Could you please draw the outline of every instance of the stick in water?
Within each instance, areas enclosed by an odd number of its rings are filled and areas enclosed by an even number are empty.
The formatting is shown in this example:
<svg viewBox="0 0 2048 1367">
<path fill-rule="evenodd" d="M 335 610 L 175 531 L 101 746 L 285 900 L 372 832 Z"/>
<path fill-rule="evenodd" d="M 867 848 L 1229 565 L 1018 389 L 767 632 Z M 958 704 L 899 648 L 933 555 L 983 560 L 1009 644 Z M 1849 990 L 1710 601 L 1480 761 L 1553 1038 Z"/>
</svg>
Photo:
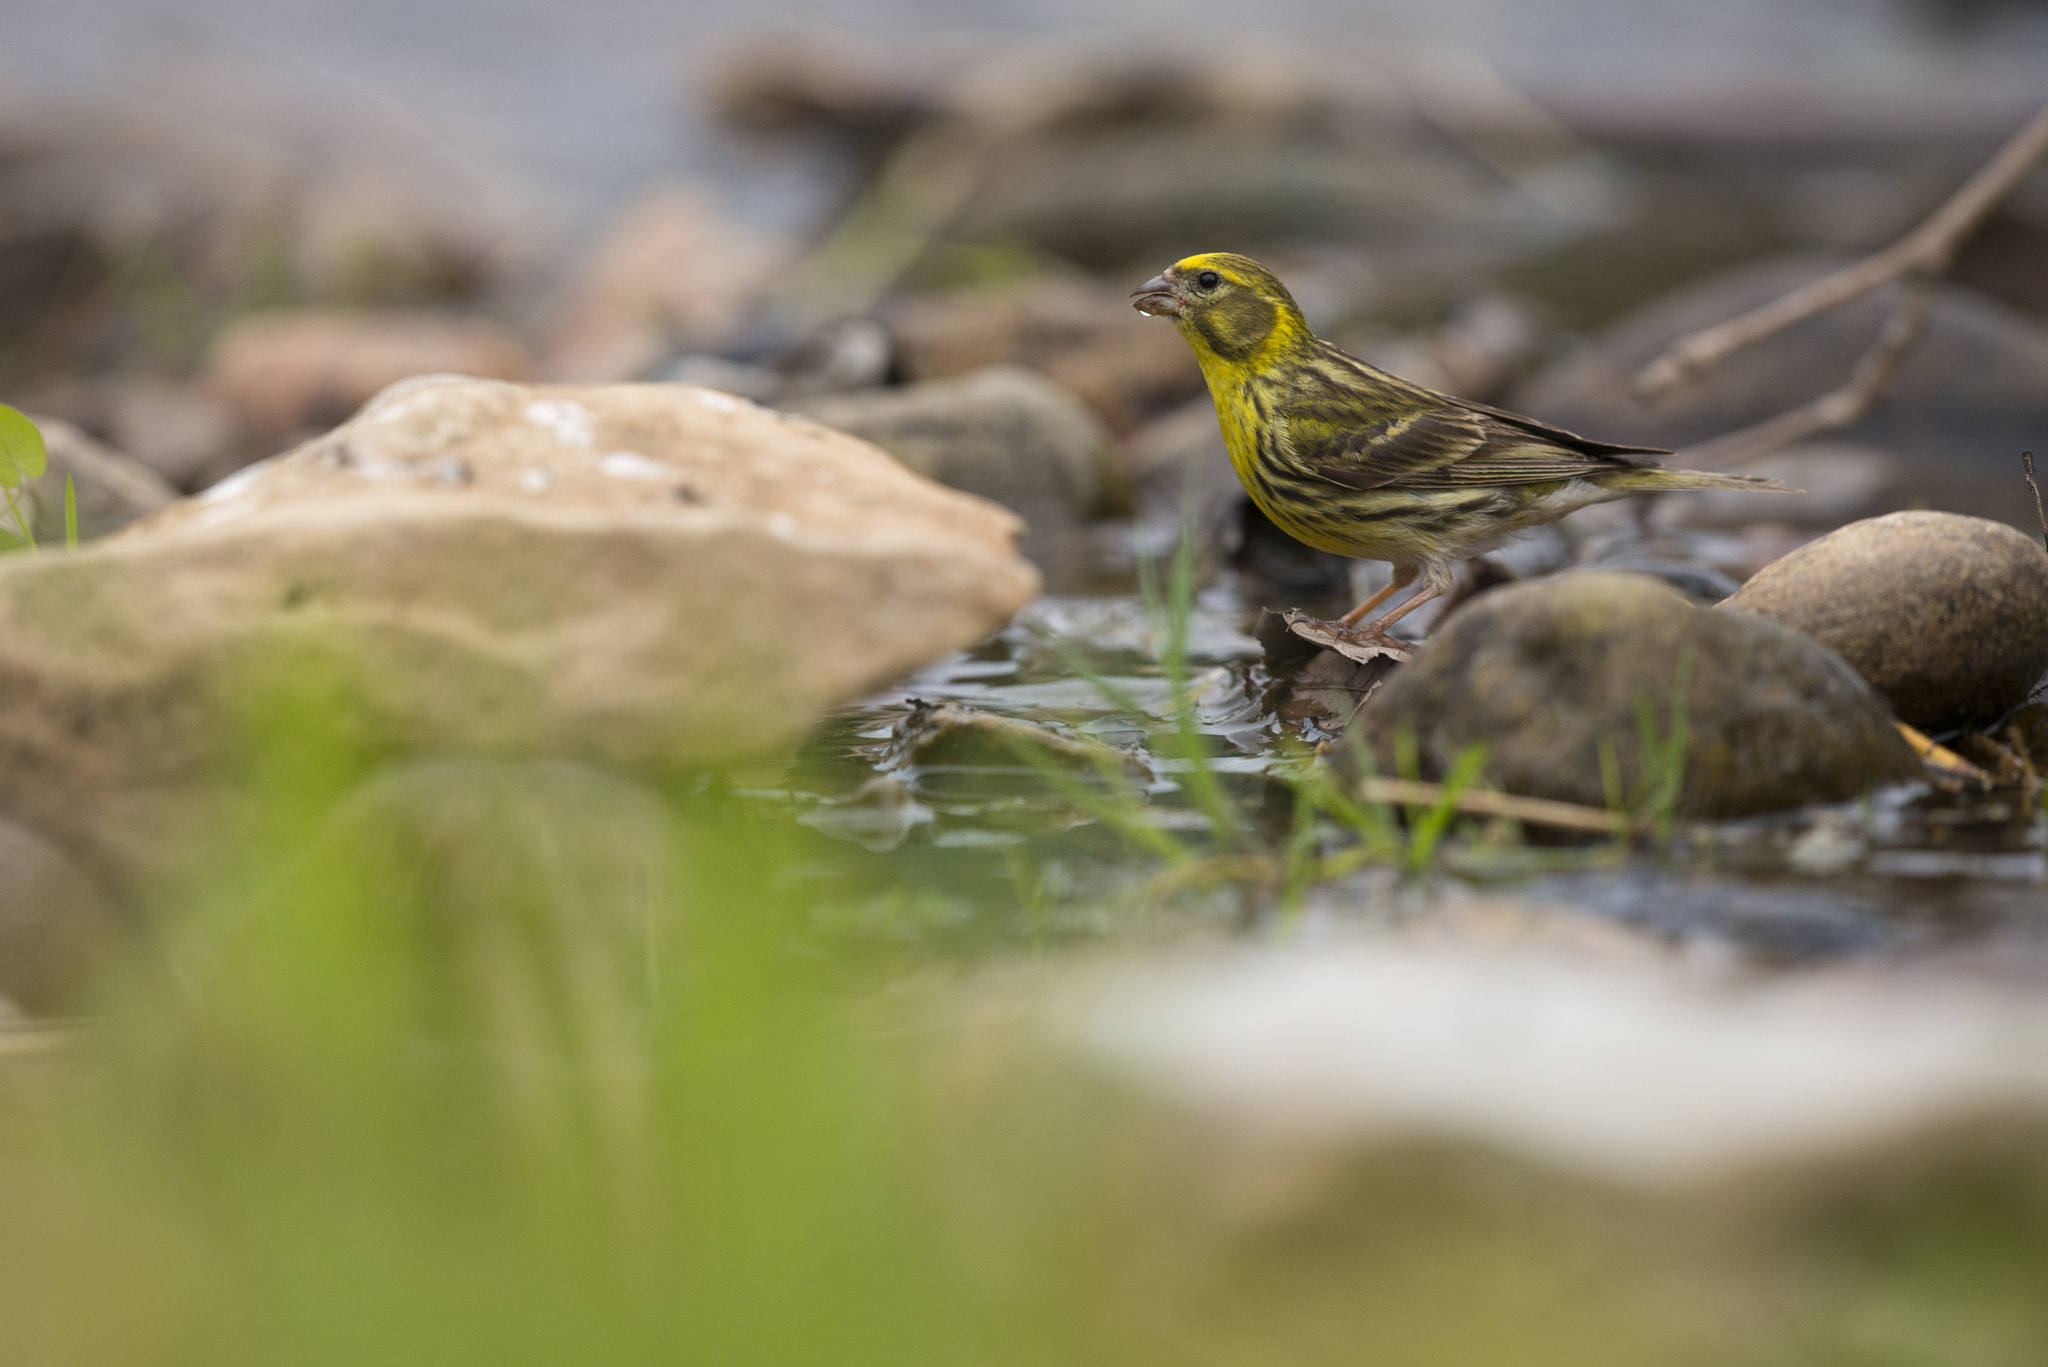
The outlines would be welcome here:
<svg viewBox="0 0 2048 1367">
<path fill-rule="evenodd" d="M 2048 549 L 2048 513 L 2044 513 L 2041 493 L 2035 477 L 2033 452 L 2029 450 L 2022 453 L 2022 460 L 2024 476 L 2036 504 L 2037 518 L 2042 528 L 2044 549 Z"/>
</svg>

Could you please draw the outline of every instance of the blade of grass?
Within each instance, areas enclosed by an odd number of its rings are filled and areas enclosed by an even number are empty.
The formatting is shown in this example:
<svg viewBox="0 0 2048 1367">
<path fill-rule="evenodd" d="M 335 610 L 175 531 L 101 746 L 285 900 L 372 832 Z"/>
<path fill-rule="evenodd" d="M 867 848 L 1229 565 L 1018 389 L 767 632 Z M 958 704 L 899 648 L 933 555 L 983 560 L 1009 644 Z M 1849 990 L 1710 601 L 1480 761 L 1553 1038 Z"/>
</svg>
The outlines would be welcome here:
<svg viewBox="0 0 2048 1367">
<path fill-rule="evenodd" d="M 1169 689 L 1172 723 L 1179 753 L 1173 757 L 1185 761 L 1184 786 L 1220 840 L 1236 845 L 1245 844 L 1246 831 L 1240 814 L 1231 803 L 1211 765 L 1201 732 L 1196 705 L 1189 685 L 1188 642 L 1194 595 L 1195 567 L 1195 535 L 1193 517 L 1184 511 L 1171 565 L 1169 582 L 1162 594 L 1154 564 L 1148 557 L 1139 559 L 1139 583 L 1147 611 L 1161 637 L 1160 666 Z"/>
<path fill-rule="evenodd" d="M 1381 857 L 1389 857 L 1400 850 L 1402 842 L 1397 822 L 1385 801 L 1365 796 L 1365 787 L 1378 778 L 1375 758 L 1357 726 L 1346 730 L 1344 740 L 1362 800 L 1357 800 L 1325 770 L 1326 803 L 1334 815 L 1361 835 Z"/>
<path fill-rule="evenodd" d="M 1282 875 L 1278 909 L 1281 915 L 1290 916 L 1299 911 L 1316 876 L 1318 861 L 1314 858 L 1319 840 L 1319 819 L 1321 815 L 1321 786 L 1305 778 L 1292 783 L 1293 808 L 1290 828 L 1282 859 Z"/>
<path fill-rule="evenodd" d="M 1626 795 L 1623 787 L 1617 750 L 1612 737 L 1603 736 L 1595 743 L 1606 808 L 1610 815 L 1609 825 L 1612 836 L 1618 842 L 1625 842 L 1632 824 Z"/>
<path fill-rule="evenodd" d="M 1171 864 L 1181 864 L 1195 857 L 1185 844 L 1149 819 L 1149 807 L 1131 786 L 1123 768 L 1125 756 L 1104 746 L 1090 756 L 1104 783 L 1099 790 L 1052 761 L 1025 740 L 1011 739 L 1008 743 L 1014 754 L 1078 809 L 1093 816 L 1137 846 L 1160 856 Z"/>
<path fill-rule="evenodd" d="M 1463 749 L 1454 762 L 1435 803 L 1419 818 L 1412 822 L 1405 865 L 1409 873 L 1418 874 L 1428 865 L 1458 810 L 1458 798 L 1478 777 L 1484 765 L 1486 754 L 1484 745 L 1475 741 Z"/>
</svg>

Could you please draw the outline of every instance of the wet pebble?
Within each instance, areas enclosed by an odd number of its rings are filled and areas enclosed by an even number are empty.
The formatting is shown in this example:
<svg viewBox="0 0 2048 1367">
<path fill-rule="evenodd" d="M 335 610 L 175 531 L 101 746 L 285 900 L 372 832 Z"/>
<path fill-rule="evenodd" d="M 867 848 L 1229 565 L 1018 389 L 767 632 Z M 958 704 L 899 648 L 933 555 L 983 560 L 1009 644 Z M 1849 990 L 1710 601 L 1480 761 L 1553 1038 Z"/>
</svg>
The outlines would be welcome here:
<svg viewBox="0 0 2048 1367">
<path fill-rule="evenodd" d="M 1015 285 L 907 295 L 888 306 L 885 321 L 899 351 L 902 369 L 913 381 L 950 378 L 995 365 L 1019 365 L 1038 371 L 1078 396 L 1119 434 L 1130 434 L 1167 407 L 1202 394 L 1203 384 L 1193 356 L 1172 328 L 1151 327 L 1128 306 L 1127 286 L 1098 285 L 1075 280 L 1034 277 Z"/>
<path fill-rule="evenodd" d="M 2048 554 L 2037 541 L 2002 523 L 1941 512 L 1913 510 L 1853 523 L 1766 566 L 1723 604 L 1800 629 L 1844 658 L 1893 704 L 1902 720 L 1930 733 L 1993 723 L 2022 702 L 2048 667 Z"/>
<path fill-rule="evenodd" d="M 1044 570 L 1052 587 L 1077 587 L 1085 578 L 1090 558 L 1079 529 L 1095 514 L 1103 498 L 1110 459 L 1108 434 L 1087 408 L 1063 388 L 1029 370 L 1005 365 L 959 379 L 800 400 L 789 408 L 881 447 L 910 468 L 941 483 L 994 500 L 1022 515 L 1029 525 L 1021 549 Z"/>
<path fill-rule="evenodd" d="M 1389 680 L 1363 713 L 1381 764 L 1392 765 L 1400 733 L 1412 734 L 1422 775 L 1440 778 L 1474 742 L 1486 745 L 1486 772 L 1503 790 L 1599 806 L 1609 801 L 1600 752 L 1611 744 L 1625 797 L 1645 782 L 1647 752 L 1638 728 L 1642 708 L 1661 739 L 1674 733 L 1680 661 L 1686 662 L 1683 780 L 1675 812 L 1687 817 L 1720 818 L 1851 798 L 1878 784 L 1918 777 L 1919 765 L 1895 731 L 1883 700 L 1837 656 L 1799 633 L 1756 616 L 1695 607 L 1670 586 L 1638 573 L 1587 572 L 1495 590 L 1462 609 Z"/>
</svg>

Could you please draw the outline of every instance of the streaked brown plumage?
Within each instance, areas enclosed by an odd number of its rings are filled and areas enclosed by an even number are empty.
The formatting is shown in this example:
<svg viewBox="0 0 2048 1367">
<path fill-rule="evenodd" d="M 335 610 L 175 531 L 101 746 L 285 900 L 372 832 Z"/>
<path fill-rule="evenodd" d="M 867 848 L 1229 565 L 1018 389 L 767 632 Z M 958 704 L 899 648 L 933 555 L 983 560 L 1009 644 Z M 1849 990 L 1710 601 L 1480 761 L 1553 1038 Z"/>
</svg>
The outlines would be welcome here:
<svg viewBox="0 0 2048 1367">
<path fill-rule="evenodd" d="M 1419 575 L 1424 586 L 1400 607 L 1356 631 L 1361 638 L 1383 641 L 1391 623 L 1449 588 L 1455 563 L 1495 548 L 1515 534 L 1591 504 L 1656 492 L 1722 488 L 1783 490 L 1776 482 L 1748 476 L 1661 469 L 1649 459 L 1667 451 L 1593 441 L 1533 419 L 1444 395 L 1379 370 L 1314 336 L 1284 284 L 1251 259 L 1226 252 L 1187 257 L 1133 292 L 1139 311 L 1170 315 L 1201 363 L 1237 475 L 1258 507 L 1286 532 L 1321 550 L 1392 563 L 1395 583 L 1342 619 L 1347 628 Z"/>
</svg>

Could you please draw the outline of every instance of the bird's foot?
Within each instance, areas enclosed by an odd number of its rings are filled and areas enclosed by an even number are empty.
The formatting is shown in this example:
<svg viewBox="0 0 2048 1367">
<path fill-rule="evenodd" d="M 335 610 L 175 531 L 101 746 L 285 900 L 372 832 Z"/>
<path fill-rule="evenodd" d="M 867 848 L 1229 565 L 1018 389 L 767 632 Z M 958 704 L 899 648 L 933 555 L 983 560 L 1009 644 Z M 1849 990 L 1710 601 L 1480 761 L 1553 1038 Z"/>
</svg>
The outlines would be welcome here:
<svg viewBox="0 0 2048 1367">
<path fill-rule="evenodd" d="M 1347 625 L 1341 620 L 1327 620 L 1308 617 L 1297 613 L 1287 613 L 1286 619 L 1289 630 L 1297 637 L 1361 663 L 1367 663 L 1376 658 L 1390 656 L 1399 662 L 1408 659 L 1414 648 L 1413 644 L 1393 637 L 1377 624 Z"/>
<path fill-rule="evenodd" d="M 1417 643 L 1395 637 L 1384 629 L 1376 628 L 1370 624 L 1348 627 L 1332 623 L 1335 633 L 1351 643 L 1393 651 L 1405 655 L 1413 652 Z"/>
</svg>

